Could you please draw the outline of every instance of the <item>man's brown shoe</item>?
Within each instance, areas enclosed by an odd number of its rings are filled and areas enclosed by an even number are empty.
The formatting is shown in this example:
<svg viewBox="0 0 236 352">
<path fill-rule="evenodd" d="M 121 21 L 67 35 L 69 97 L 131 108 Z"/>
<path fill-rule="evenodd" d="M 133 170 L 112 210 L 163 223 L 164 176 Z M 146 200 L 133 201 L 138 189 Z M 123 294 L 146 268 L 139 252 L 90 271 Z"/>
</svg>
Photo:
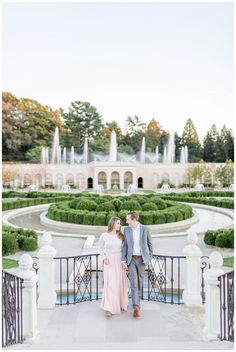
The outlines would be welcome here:
<svg viewBox="0 0 236 352">
<path fill-rule="evenodd" d="M 138 307 L 134 309 L 133 313 L 133 317 L 140 317 L 140 310 Z"/>
</svg>

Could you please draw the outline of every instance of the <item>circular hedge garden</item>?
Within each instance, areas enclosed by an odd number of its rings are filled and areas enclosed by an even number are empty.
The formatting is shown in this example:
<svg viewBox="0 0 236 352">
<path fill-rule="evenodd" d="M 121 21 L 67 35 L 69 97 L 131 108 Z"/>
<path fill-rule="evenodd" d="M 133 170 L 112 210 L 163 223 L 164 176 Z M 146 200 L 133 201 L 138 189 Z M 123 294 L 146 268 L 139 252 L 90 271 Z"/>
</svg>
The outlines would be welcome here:
<svg viewBox="0 0 236 352">
<path fill-rule="evenodd" d="M 137 211 L 140 216 L 140 222 L 146 225 L 162 224 L 175 222 L 187 219 L 192 217 L 192 209 L 190 206 L 171 201 L 161 199 L 159 196 L 151 194 L 143 196 L 140 195 L 124 196 L 117 197 L 106 195 L 87 194 L 83 193 L 80 197 L 76 197 L 69 201 L 64 201 L 50 205 L 48 212 L 48 218 L 53 220 L 73 223 L 87 225 L 107 226 L 109 219 L 113 216 L 117 216 L 121 218 L 123 226 L 126 222 L 126 216 L 129 211 Z"/>
</svg>

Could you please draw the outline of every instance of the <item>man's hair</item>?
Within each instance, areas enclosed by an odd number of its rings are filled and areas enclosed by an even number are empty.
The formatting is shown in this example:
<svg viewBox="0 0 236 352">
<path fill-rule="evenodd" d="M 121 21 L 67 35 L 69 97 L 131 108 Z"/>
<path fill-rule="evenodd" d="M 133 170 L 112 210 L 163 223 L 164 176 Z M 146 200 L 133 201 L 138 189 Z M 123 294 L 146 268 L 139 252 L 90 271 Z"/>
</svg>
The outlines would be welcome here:
<svg viewBox="0 0 236 352">
<path fill-rule="evenodd" d="M 133 211 L 134 212 L 130 212 L 126 215 L 129 215 L 132 220 L 136 219 L 138 222 L 139 218 L 139 214 L 138 213 Z"/>
</svg>

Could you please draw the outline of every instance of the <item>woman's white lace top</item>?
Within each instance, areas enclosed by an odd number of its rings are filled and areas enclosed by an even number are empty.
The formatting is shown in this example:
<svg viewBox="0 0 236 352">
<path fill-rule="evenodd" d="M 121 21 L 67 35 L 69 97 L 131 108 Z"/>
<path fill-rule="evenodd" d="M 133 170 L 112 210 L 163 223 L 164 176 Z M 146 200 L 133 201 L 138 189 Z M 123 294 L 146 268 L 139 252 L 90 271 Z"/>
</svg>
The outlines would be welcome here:
<svg viewBox="0 0 236 352">
<path fill-rule="evenodd" d="M 103 232 L 99 239 L 98 246 L 100 251 L 103 258 L 105 258 L 106 254 L 110 252 L 121 252 L 122 242 L 123 241 L 116 236 L 118 235 L 114 235 L 107 232 Z"/>
</svg>

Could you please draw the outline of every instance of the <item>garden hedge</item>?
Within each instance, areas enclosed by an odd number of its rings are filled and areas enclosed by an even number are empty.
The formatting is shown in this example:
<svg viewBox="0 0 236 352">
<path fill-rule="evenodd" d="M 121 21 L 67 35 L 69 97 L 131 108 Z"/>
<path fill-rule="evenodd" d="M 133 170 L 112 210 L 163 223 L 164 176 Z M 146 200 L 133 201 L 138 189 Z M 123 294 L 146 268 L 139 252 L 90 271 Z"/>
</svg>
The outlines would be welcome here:
<svg viewBox="0 0 236 352">
<path fill-rule="evenodd" d="M 221 199 L 211 198 L 195 197 L 190 196 L 186 194 L 170 194 L 172 195 L 168 195 L 162 196 L 161 194 L 161 198 L 165 200 L 172 200 L 182 202 L 188 202 L 193 203 L 202 204 L 219 207 L 234 209 L 234 200 L 232 199 Z"/>
<path fill-rule="evenodd" d="M 33 251 L 37 249 L 38 248 L 37 239 L 37 235 L 34 230 L 29 230 L 19 229 L 11 227 L 7 227 L 3 226 L 2 231 L 2 256 L 6 255 L 13 254 L 20 249 L 22 250 L 29 251 Z"/>
<path fill-rule="evenodd" d="M 137 211 L 140 215 L 140 221 L 144 224 L 148 225 L 169 223 L 184 220 L 192 217 L 192 209 L 190 206 L 173 202 L 162 200 L 158 195 L 150 197 L 133 195 L 128 197 L 108 197 L 105 195 L 99 196 L 94 199 L 90 194 L 87 198 L 84 194 L 82 197 L 68 201 L 64 201 L 59 203 L 55 203 L 50 206 L 48 212 L 48 218 L 54 220 L 86 225 L 106 226 L 109 220 L 112 216 L 116 216 L 120 217 L 123 225 L 126 223 L 126 216 L 128 211 Z"/>
<path fill-rule="evenodd" d="M 217 230 L 209 230 L 205 233 L 204 238 L 204 242 L 209 245 L 225 248 L 234 248 L 234 229 L 219 229 Z"/>
</svg>

